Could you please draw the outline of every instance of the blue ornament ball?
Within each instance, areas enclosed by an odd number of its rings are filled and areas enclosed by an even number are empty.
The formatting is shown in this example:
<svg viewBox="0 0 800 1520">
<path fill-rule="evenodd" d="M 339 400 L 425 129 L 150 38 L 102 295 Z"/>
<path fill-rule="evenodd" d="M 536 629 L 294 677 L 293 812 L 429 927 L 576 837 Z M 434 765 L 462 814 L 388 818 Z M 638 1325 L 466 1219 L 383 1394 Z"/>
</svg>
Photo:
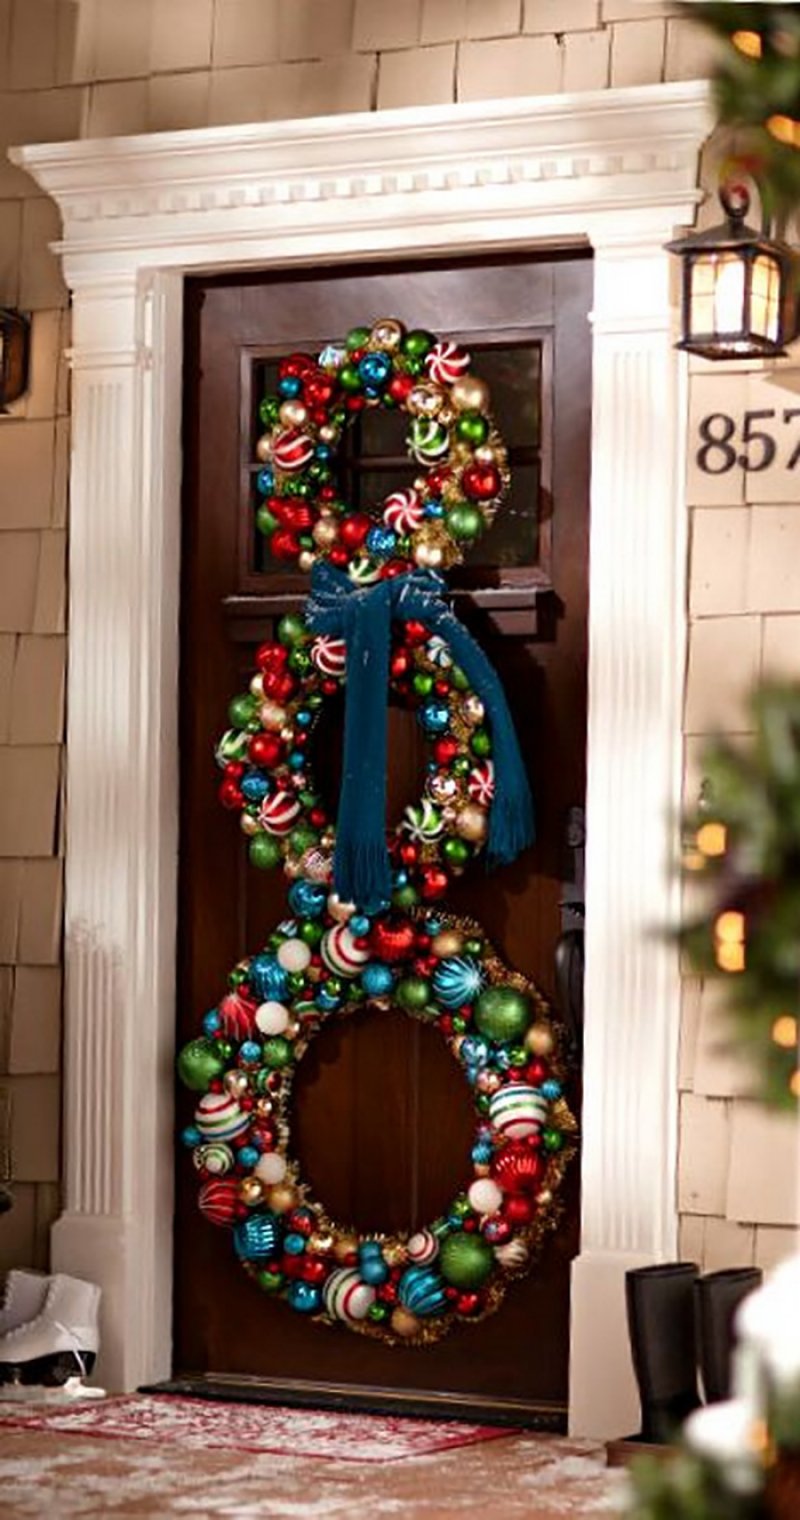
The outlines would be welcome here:
<svg viewBox="0 0 800 1520">
<path fill-rule="evenodd" d="M 222 1022 L 221 1017 L 217 1009 L 213 1009 L 206 1013 L 202 1021 L 203 1032 L 208 1036 L 212 1036 L 220 1030 Z"/>
<path fill-rule="evenodd" d="M 293 882 L 289 890 L 288 896 L 291 909 L 300 918 L 318 918 L 322 913 L 325 907 L 327 899 L 327 888 L 316 883 L 302 879 Z"/>
<path fill-rule="evenodd" d="M 322 1307 L 322 1297 L 320 1289 L 314 1285 L 300 1280 L 296 1280 L 290 1283 L 287 1292 L 287 1299 L 292 1308 L 298 1312 L 307 1313 L 317 1312 Z"/>
<path fill-rule="evenodd" d="M 370 918 L 363 914 L 357 914 L 352 917 L 349 922 L 349 928 L 352 935 L 356 937 L 366 936 L 369 932 L 370 928 Z"/>
<path fill-rule="evenodd" d="M 391 358 L 383 352 L 376 351 L 365 354 L 359 362 L 358 367 L 359 374 L 365 386 L 378 390 L 386 383 L 390 376 L 392 368 Z"/>
<path fill-rule="evenodd" d="M 277 1217 L 271 1213 L 252 1214 L 234 1227 L 233 1238 L 235 1251 L 240 1260 L 263 1260 L 274 1256 L 279 1249 L 280 1239 L 280 1227 Z"/>
<path fill-rule="evenodd" d="M 359 1248 L 359 1274 L 362 1280 L 371 1286 L 379 1286 L 388 1280 L 390 1272 L 378 1242 L 364 1242 Z"/>
<path fill-rule="evenodd" d="M 262 1048 L 260 1044 L 251 1040 L 247 1040 L 242 1043 L 239 1050 L 239 1058 L 242 1063 L 249 1065 L 255 1065 L 260 1062 L 262 1053 Z"/>
<path fill-rule="evenodd" d="M 398 1294 L 401 1304 L 411 1312 L 421 1317 L 442 1314 L 447 1306 L 447 1301 L 444 1282 L 438 1273 L 427 1267 L 420 1266 L 407 1269 L 401 1278 L 398 1287 Z"/>
<path fill-rule="evenodd" d="M 204 1138 L 199 1130 L 194 1126 L 187 1126 L 181 1133 L 181 1143 L 188 1148 L 193 1148 L 200 1144 Z"/>
<path fill-rule="evenodd" d="M 256 477 L 256 488 L 260 495 L 266 496 L 271 494 L 273 490 L 275 482 L 274 474 L 272 470 L 268 468 L 263 468 L 258 473 Z"/>
<path fill-rule="evenodd" d="M 548 1079 L 541 1084 L 540 1091 L 543 1097 L 549 1101 L 554 1101 L 560 1097 L 562 1093 L 562 1084 L 558 1081 L 554 1079 Z"/>
<path fill-rule="evenodd" d="M 459 1056 L 466 1065 L 480 1068 L 486 1065 L 489 1059 L 490 1049 L 488 1042 L 482 1037 L 477 1035 L 466 1035 L 462 1041 L 459 1050 Z"/>
<path fill-rule="evenodd" d="M 259 1160 L 261 1152 L 257 1147 L 248 1145 L 241 1148 L 238 1152 L 238 1161 L 245 1167 L 254 1167 Z"/>
<path fill-rule="evenodd" d="M 262 772 L 255 770 L 245 774 L 240 783 L 240 789 L 247 802 L 260 803 L 270 790 L 270 783 L 268 779 Z"/>
<path fill-rule="evenodd" d="M 452 1009 L 472 1002 L 481 990 L 485 979 L 483 971 L 478 962 L 469 957 L 457 957 L 441 959 L 433 972 L 432 981 L 434 992 L 439 1002 Z"/>
<path fill-rule="evenodd" d="M 248 969 L 248 979 L 257 997 L 262 1001 L 284 1001 L 288 990 L 287 974 L 278 963 L 275 955 L 268 952 L 260 952 L 251 959 Z"/>
<path fill-rule="evenodd" d="M 446 732 L 449 726 L 450 715 L 447 704 L 435 700 L 424 703 L 418 710 L 417 717 L 425 732 L 431 735 L 440 735 Z"/>
<path fill-rule="evenodd" d="M 388 965 L 379 961 L 375 961 L 365 966 L 361 974 L 361 984 L 366 995 L 370 997 L 378 997 L 387 995 L 392 989 L 394 980 L 393 973 Z"/>
<path fill-rule="evenodd" d="M 365 542 L 366 547 L 371 554 L 379 558 L 389 557 L 394 551 L 397 543 L 397 536 L 392 530 L 381 526 L 375 526 L 368 531 Z"/>
<path fill-rule="evenodd" d="M 304 1236 L 297 1232 L 290 1232 L 285 1237 L 283 1244 L 283 1249 L 288 1255 L 298 1256 L 304 1253 L 306 1243 Z"/>
<path fill-rule="evenodd" d="M 302 382 L 299 376 L 285 376 L 280 379 L 278 385 L 278 391 L 281 396 L 288 399 L 293 399 L 300 395 L 302 387 Z"/>
</svg>

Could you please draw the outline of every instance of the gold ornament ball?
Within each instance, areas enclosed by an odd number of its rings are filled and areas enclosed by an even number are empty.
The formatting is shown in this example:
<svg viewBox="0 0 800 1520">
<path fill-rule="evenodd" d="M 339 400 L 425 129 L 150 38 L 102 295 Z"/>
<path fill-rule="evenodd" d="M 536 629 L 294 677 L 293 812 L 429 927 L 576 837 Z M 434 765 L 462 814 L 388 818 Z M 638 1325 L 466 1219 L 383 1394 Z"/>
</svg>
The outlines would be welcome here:
<svg viewBox="0 0 800 1520">
<path fill-rule="evenodd" d="M 298 557 L 298 566 L 300 570 L 307 573 L 311 571 L 316 561 L 317 556 L 312 551 L 304 550 Z"/>
<path fill-rule="evenodd" d="M 322 518 L 313 526 L 312 533 L 313 540 L 319 547 L 326 548 L 332 546 L 339 536 L 338 529 L 335 521 L 329 518 Z"/>
<path fill-rule="evenodd" d="M 534 1024 L 528 1031 L 525 1037 L 525 1044 L 532 1053 L 538 1056 L 546 1056 L 552 1052 L 554 1042 L 552 1033 L 546 1025 L 540 1024 Z"/>
<path fill-rule="evenodd" d="M 336 428 L 326 424 L 319 428 L 319 438 L 321 442 L 332 444 L 336 442 L 337 434 Z"/>
<path fill-rule="evenodd" d="M 261 1202 L 264 1196 L 264 1188 L 258 1177 L 249 1176 L 242 1179 L 239 1186 L 239 1197 L 248 1207 L 252 1207 Z"/>
<path fill-rule="evenodd" d="M 280 1183 L 267 1189 L 266 1200 L 270 1209 L 274 1212 L 280 1214 L 291 1211 L 299 1202 L 299 1195 L 297 1189 L 286 1183 Z"/>
<path fill-rule="evenodd" d="M 336 893 L 331 893 L 327 900 L 327 908 L 330 915 L 338 924 L 346 924 L 356 911 L 356 904 L 349 902 L 343 902 Z"/>
<path fill-rule="evenodd" d="M 459 955 L 463 947 L 463 936 L 456 930 L 444 930 L 434 936 L 431 945 L 431 953 L 438 958 L 445 958 Z"/>
<path fill-rule="evenodd" d="M 289 428 L 300 427 L 307 421 L 308 413 L 307 409 L 303 402 L 291 398 L 282 403 L 279 410 L 279 419 L 284 426 Z"/>
<path fill-rule="evenodd" d="M 272 1114 L 274 1105 L 271 1098 L 262 1095 L 256 1102 L 255 1107 L 256 1113 L 262 1117 L 267 1117 Z"/>
<path fill-rule="evenodd" d="M 314 1232 L 308 1237 L 308 1247 L 311 1252 L 315 1254 L 326 1255 L 333 1249 L 334 1239 L 330 1233 Z"/>
<path fill-rule="evenodd" d="M 436 569 L 442 565 L 444 555 L 442 549 L 439 545 L 424 543 L 419 543 L 414 550 L 414 559 L 419 568 Z"/>
<path fill-rule="evenodd" d="M 259 710 L 259 718 L 262 725 L 267 731 L 280 732 L 284 726 L 287 715 L 286 710 L 276 702 L 268 699 L 263 702 Z"/>
<path fill-rule="evenodd" d="M 456 818 L 456 830 L 459 836 L 467 842 L 478 843 L 485 839 L 487 831 L 487 815 L 485 810 L 476 804 L 468 804 L 460 810 Z"/>
<path fill-rule="evenodd" d="M 465 698 L 462 704 L 461 711 L 464 718 L 471 726 L 477 726 L 483 721 L 485 714 L 485 708 L 479 697 L 473 694 Z"/>
<path fill-rule="evenodd" d="M 392 1313 L 390 1324 L 393 1331 L 398 1335 L 404 1338 L 411 1338 L 417 1335 L 421 1327 L 419 1319 L 412 1313 L 399 1305 Z"/>
<path fill-rule="evenodd" d="M 544 1206 L 549 1204 L 552 1202 L 553 1196 L 552 1192 L 549 1188 L 545 1188 L 537 1194 L 536 1199 L 537 1203 Z"/>
<path fill-rule="evenodd" d="M 371 347 L 382 349 L 388 352 L 395 352 L 401 345 L 404 334 L 404 328 L 400 322 L 392 318 L 381 318 L 372 327 L 369 343 Z"/>
<path fill-rule="evenodd" d="M 431 418 L 437 416 L 440 411 L 445 399 L 444 394 L 440 387 L 430 383 L 422 382 L 414 387 L 409 393 L 406 404 L 408 411 L 414 415 Z"/>
<path fill-rule="evenodd" d="M 248 837 L 252 837 L 260 832 L 260 826 L 257 819 L 247 812 L 243 812 L 240 816 L 240 827 L 242 832 Z"/>
<path fill-rule="evenodd" d="M 386 1243 L 383 1248 L 383 1254 L 386 1261 L 390 1268 L 394 1268 L 404 1266 L 408 1259 L 408 1254 L 405 1245 L 399 1242 Z"/>
<path fill-rule="evenodd" d="M 452 403 L 458 411 L 482 412 L 487 409 L 489 404 L 489 389 L 485 382 L 475 376 L 464 376 L 455 382 L 451 388 L 450 395 Z"/>
<path fill-rule="evenodd" d="M 500 463 L 495 449 L 491 445 L 485 444 L 475 448 L 475 462 L 482 465 L 491 465 Z"/>
<path fill-rule="evenodd" d="M 263 699 L 263 675 L 258 673 L 250 680 L 250 693 L 259 700 Z"/>
<path fill-rule="evenodd" d="M 255 452 L 258 460 L 265 463 L 271 461 L 273 449 L 271 434 L 263 434 L 257 442 Z"/>
<path fill-rule="evenodd" d="M 350 1258 L 357 1255 L 359 1242 L 357 1237 L 348 1235 L 342 1235 L 336 1238 L 333 1248 L 333 1254 L 336 1260 L 342 1264 L 346 1264 Z"/>
<path fill-rule="evenodd" d="M 247 1075 L 242 1071 L 228 1071 L 223 1078 L 223 1086 L 226 1092 L 231 1096 L 238 1099 L 247 1093 L 249 1085 Z"/>
</svg>

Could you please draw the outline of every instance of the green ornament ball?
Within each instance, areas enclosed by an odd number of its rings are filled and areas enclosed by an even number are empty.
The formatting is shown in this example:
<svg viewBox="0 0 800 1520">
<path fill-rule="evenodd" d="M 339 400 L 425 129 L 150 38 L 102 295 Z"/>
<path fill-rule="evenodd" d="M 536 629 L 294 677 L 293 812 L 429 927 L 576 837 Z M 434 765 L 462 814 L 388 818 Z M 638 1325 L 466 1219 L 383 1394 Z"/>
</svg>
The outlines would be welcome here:
<svg viewBox="0 0 800 1520">
<path fill-rule="evenodd" d="M 542 1139 L 544 1147 L 549 1151 L 554 1152 L 559 1150 L 563 1147 L 564 1139 L 562 1132 L 552 1128 L 545 1128 L 542 1132 Z"/>
<path fill-rule="evenodd" d="M 470 746 L 474 755 L 480 758 L 486 758 L 490 756 L 492 752 L 492 744 L 490 734 L 484 729 L 476 729 L 473 733 L 471 740 Z"/>
<path fill-rule="evenodd" d="M 299 937 L 308 945 L 315 949 L 320 942 L 324 933 L 324 926 L 318 922 L 311 920 L 307 920 L 302 923 L 299 930 Z"/>
<path fill-rule="evenodd" d="M 446 524 L 454 539 L 458 541 L 468 541 L 474 539 L 480 534 L 483 524 L 482 515 L 478 509 L 465 503 L 454 506 L 446 515 Z"/>
<path fill-rule="evenodd" d="M 287 975 L 287 986 L 290 993 L 293 997 L 297 997 L 303 992 L 305 985 L 305 977 L 303 972 L 292 972 Z"/>
<path fill-rule="evenodd" d="M 413 975 L 402 979 L 397 985 L 395 994 L 397 1002 L 408 1012 L 420 1012 L 426 1008 L 430 1000 L 431 991 L 429 982 L 422 976 Z"/>
<path fill-rule="evenodd" d="M 463 1290 L 474 1290 L 480 1288 L 490 1274 L 494 1264 L 492 1248 L 482 1236 L 470 1233 L 454 1233 L 441 1242 L 438 1265 L 441 1274 L 449 1284 Z"/>
<path fill-rule="evenodd" d="M 291 1043 L 281 1036 L 274 1036 L 266 1041 L 263 1046 L 262 1057 L 265 1065 L 274 1070 L 283 1068 L 291 1064 L 293 1057 L 293 1049 Z"/>
<path fill-rule="evenodd" d="M 207 1091 L 210 1084 L 224 1069 L 224 1063 L 220 1056 L 218 1044 L 198 1037 L 185 1045 L 180 1052 L 177 1059 L 177 1068 L 179 1077 L 183 1084 L 192 1091 L 201 1092 Z"/>
<path fill-rule="evenodd" d="M 266 1269 L 258 1271 L 257 1278 L 259 1286 L 265 1291 L 269 1293 L 275 1293 L 280 1291 L 284 1282 L 283 1273 L 272 1271 Z"/>
<path fill-rule="evenodd" d="M 277 422 L 279 413 L 279 402 L 273 397 L 265 397 L 261 402 L 259 406 L 259 413 L 260 419 L 265 426 L 271 427 Z"/>
<path fill-rule="evenodd" d="M 350 364 L 346 364 L 338 371 L 338 379 L 343 389 L 351 393 L 357 393 L 361 388 L 361 377 L 358 368 L 354 365 Z"/>
<path fill-rule="evenodd" d="M 434 685 L 434 678 L 429 672 L 421 671 L 417 671 L 414 675 L 412 682 L 413 689 L 416 694 L 424 697 L 428 696 L 432 692 Z"/>
<path fill-rule="evenodd" d="M 453 775 L 460 777 L 466 776 L 472 768 L 472 764 L 469 758 L 464 755 L 458 755 L 452 762 L 450 768 Z"/>
<path fill-rule="evenodd" d="M 396 888 L 392 894 L 391 901 L 394 908 L 401 910 L 406 910 L 415 907 L 419 901 L 419 895 L 414 886 L 410 883 L 400 887 Z"/>
<path fill-rule="evenodd" d="M 457 837 L 450 837 L 445 839 L 442 845 L 442 855 L 448 864 L 456 868 L 462 867 L 469 861 L 471 854 L 469 844 Z"/>
<path fill-rule="evenodd" d="M 435 342 L 434 336 L 429 332 L 422 330 L 413 330 L 404 337 L 402 347 L 403 353 L 410 358 L 418 361 L 423 359 Z"/>
<path fill-rule="evenodd" d="M 459 418 L 456 425 L 456 431 L 458 438 L 462 441 L 478 446 L 484 443 L 489 433 L 489 424 L 486 418 L 478 413 L 464 413 Z"/>
<path fill-rule="evenodd" d="M 367 1316 L 370 1321 L 374 1323 L 383 1323 L 388 1317 L 390 1312 L 388 1305 L 382 1302 L 375 1302 L 368 1307 Z"/>
<path fill-rule="evenodd" d="M 286 646 L 291 647 L 305 640 L 308 636 L 308 630 L 302 617 L 298 614 L 288 613 L 283 616 L 278 623 L 277 636 L 280 643 Z"/>
<path fill-rule="evenodd" d="M 480 1033 L 491 1040 L 504 1043 L 521 1040 L 531 1021 L 531 1012 L 529 998 L 510 985 L 501 984 L 484 989 L 475 1003 L 474 1014 L 475 1023 Z"/>
<path fill-rule="evenodd" d="M 266 536 L 271 535 L 278 525 L 278 521 L 268 509 L 265 505 L 260 505 L 256 512 L 256 524 L 259 531 Z"/>
<path fill-rule="evenodd" d="M 292 672 L 302 676 L 306 676 L 312 668 L 312 662 L 311 657 L 305 649 L 296 647 L 291 650 L 288 660 L 288 664 L 289 668 Z"/>
<path fill-rule="evenodd" d="M 358 326 L 350 330 L 347 334 L 345 341 L 346 347 L 349 352 L 357 351 L 366 346 L 370 338 L 370 329 L 366 327 Z"/>
<path fill-rule="evenodd" d="M 256 700 L 250 693 L 236 695 L 231 701 L 228 710 L 229 721 L 237 728 L 245 728 L 253 718 L 257 710 Z"/>
<path fill-rule="evenodd" d="M 217 1040 L 216 1045 L 219 1056 L 223 1063 L 227 1063 L 232 1058 L 234 1051 L 234 1046 L 233 1042 L 226 1040 Z"/>
<path fill-rule="evenodd" d="M 466 674 L 460 667 L 453 665 L 450 670 L 451 680 L 458 691 L 465 691 L 469 690 L 469 680 Z"/>
<path fill-rule="evenodd" d="M 281 851 L 279 842 L 272 836 L 265 833 L 255 835 L 250 839 L 248 852 L 250 861 L 257 869 L 266 870 L 274 868 L 279 862 L 281 858 Z"/>
<path fill-rule="evenodd" d="M 290 848 L 293 854 L 300 856 L 308 849 L 316 845 L 318 837 L 314 829 L 306 825 L 298 825 L 288 836 Z"/>
<path fill-rule="evenodd" d="M 482 957 L 484 950 L 484 944 L 482 940 L 476 937 L 471 937 L 466 940 L 464 944 L 464 950 L 466 954 L 480 958 Z"/>
</svg>

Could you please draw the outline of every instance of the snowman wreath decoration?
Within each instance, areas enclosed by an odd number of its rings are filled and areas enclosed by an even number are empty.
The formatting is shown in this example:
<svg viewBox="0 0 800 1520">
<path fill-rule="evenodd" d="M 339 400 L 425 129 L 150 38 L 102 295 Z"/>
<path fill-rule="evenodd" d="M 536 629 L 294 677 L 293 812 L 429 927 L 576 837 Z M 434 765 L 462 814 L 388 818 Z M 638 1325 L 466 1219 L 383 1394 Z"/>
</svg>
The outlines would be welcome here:
<svg viewBox="0 0 800 1520">
<path fill-rule="evenodd" d="M 354 330 L 318 355 L 292 354 L 279 364 L 277 393 L 262 400 L 256 521 L 273 556 L 313 573 L 305 615 L 283 617 L 274 640 L 260 647 L 250 688 L 231 701 L 228 729 L 217 746 L 221 803 L 238 814 L 255 867 L 281 868 L 288 879 L 288 914 L 258 952 L 239 961 L 219 1002 L 178 1057 L 179 1076 L 196 1097 L 194 1117 L 181 1134 L 199 1175 L 198 1207 L 208 1222 L 231 1232 L 235 1254 L 258 1286 L 303 1314 L 396 1344 L 430 1345 L 460 1321 L 480 1319 L 499 1305 L 509 1282 L 527 1271 L 561 1215 L 560 1186 L 576 1145 L 576 1125 L 564 1094 L 568 1065 L 564 1032 L 534 983 L 502 962 L 477 922 L 456 917 L 442 905 L 450 884 L 483 851 L 490 867 L 512 861 L 533 838 L 532 806 L 514 729 L 497 676 L 482 651 L 447 607 L 442 572 L 457 563 L 502 506 L 509 484 L 506 451 L 491 413 L 488 389 L 459 345 L 387 318 Z M 314 1198 L 292 1153 L 290 1113 L 294 1072 L 322 1025 L 364 1007 L 394 1007 L 438 1028 L 470 1086 L 476 1115 L 470 1173 L 445 1212 L 414 1233 L 361 1235 Z M 408 490 L 394 492 L 372 512 L 351 509 L 336 490 L 336 452 L 346 426 L 366 407 L 393 407 L 409 417 L 408 450 L 419 471 Z M 423 793 L 386 837 L 386 689 L 413 709 L 431 750 Z M 344 780 L 335 821 L 316 792 L 310 761 L 314 727 L 325 701 L 343 687 L 346 698 Z"/>
</svg>

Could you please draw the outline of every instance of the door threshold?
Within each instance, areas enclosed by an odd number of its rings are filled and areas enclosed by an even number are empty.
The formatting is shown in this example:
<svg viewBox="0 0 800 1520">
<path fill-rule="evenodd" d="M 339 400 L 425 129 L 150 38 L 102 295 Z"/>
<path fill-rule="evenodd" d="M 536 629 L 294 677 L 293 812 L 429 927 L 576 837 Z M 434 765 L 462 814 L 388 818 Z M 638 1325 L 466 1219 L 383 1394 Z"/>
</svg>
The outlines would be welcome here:
<svg viewBox="0 0 800 1520">
<path fill-rule="evenodd" d="M 396 1389 L 380 1386 L 363 1386 L 295 1379 L 284 1380 L 227 1373 L 186 1373 L 161 1382 L 142 1386 L 139 1391 L 145 1393 L 329 1410 L 467 1421 L 533 1430 L 554 1435 L 566 1434 L 567 1410 L 565 1405 L 446 1391 L 442 1392 L 419 1389 Z"/>
</svg>

